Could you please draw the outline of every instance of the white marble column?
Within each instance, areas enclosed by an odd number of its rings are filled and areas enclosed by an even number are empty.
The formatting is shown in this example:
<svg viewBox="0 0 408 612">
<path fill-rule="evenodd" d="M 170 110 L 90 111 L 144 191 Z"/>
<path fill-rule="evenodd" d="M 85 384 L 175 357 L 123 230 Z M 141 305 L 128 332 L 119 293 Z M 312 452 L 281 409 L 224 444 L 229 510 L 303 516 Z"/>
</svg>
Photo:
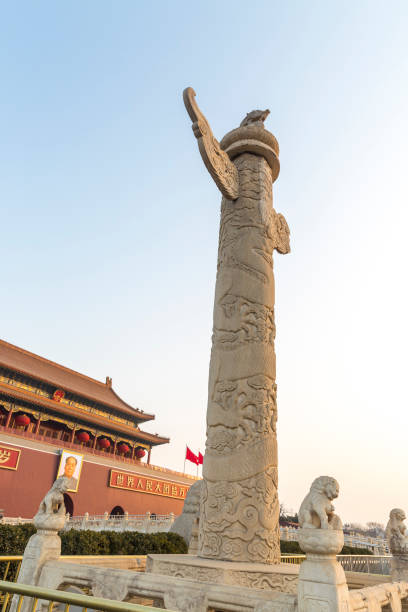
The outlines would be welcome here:
<svg viewBox="0 0 408 612">
<path fill-rule="evenodd" d="M 220 144 L 216 141 L 206 120 L 196 106 L 193 90 L 185 90 L 186 108 L 194 122 L 193 127 L 205 165 L 223 194 L 221 209 L 217 277 L 215 294 L 213 336 L 209 378 L 206 451 L 204 456 L 198 555 L 209 559 L 264 563 L 280 563 L 279 516 L 276 423 L 277 419 L 274 298 L 273 252 L 275 248 L 283 253 L 289 252 L 289 230 L 284 218 L 273 210 L 272 185 L 279 172 L 279 146 L 273 135 L 264 128 L 263 122 L 270 111 L 253 111 L 246 116 L 240 127 L 228 133 Z"/>
<path fill-rule="evenodd" d="M 218 267 L 215 296 L 213 338 L 209 379 L 206 450 L 203 469 L 204 480 L 200 526 L 200 556 L 230 560 L 277 563 L 280 559 L 279 542 L 279 516 L 276 423 L 277 419 L 275 350 L 274 345 L 275 336 L 273 254 L 276 216 L 272 207 L 272 171 L 264 157 L 243 152 L 235 161 L 240 181 L 240 195 L 236 201 L 222 199 Z"/>
</svg>

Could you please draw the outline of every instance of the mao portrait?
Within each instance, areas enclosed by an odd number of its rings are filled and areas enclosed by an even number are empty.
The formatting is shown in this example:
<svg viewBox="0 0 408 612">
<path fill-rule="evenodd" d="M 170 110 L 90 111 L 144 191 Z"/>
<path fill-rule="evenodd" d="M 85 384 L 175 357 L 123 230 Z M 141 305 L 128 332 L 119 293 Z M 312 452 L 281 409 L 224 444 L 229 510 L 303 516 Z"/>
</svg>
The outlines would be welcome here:
<svg viewBox="0 0 408 612">
<path fill-rule="evenodd" d="M 83 455 L 74 452 L 63 450 L 61 456 L 59 465 L 57 473 L 57 477 L 64 476 L 70 479 L 70 485 L 67 491 L 77 492 L 79 483 L 82 466 L 83 459 Z"/>
</svg>

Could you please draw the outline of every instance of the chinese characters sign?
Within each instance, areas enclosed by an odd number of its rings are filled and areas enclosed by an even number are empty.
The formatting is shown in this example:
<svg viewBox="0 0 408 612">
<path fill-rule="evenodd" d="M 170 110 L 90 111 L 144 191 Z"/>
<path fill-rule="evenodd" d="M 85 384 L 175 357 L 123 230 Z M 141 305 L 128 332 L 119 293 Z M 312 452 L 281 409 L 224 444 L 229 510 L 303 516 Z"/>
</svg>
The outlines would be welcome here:
<svg viewBox="0 0 408 612">
<path fill-rule="evenodd" d="M 110 476 L 109 486 L 134 491 L 136 491 L 178 499 L 185 499 L 189 486 L 181 485 L 177 483 L 144 477 L 137 474 L 132 474 L 111 469 Z"/>
<path fill-rule="evenodd" d="M 21 452 L 21 450 L 13 449 L 4 446 L 0 446 L 0 468 L 8 469 L 17 470 L 18 465 Z"/>
</svg>

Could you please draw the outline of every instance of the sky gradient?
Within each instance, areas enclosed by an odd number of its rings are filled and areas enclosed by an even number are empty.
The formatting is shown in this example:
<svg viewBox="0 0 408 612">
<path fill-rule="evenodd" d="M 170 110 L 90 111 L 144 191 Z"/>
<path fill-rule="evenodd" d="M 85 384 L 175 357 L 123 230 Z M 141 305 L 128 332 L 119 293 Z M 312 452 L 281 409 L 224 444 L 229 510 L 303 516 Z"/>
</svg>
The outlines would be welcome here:
<svg viewBox="0 0 408 612">
<path fill-rule="evenodd" d="M 185 446 L 204 451 L 207 386 L 218 235 L 220 195 L 202 163 L 182 99 L 183 88 L 194 86 L 199 104 L 219 139 L 254 108 L 270 108 L 266 126 L 280 141 L 281 172 L 273 193 L 276 210 L 284 214 L 291 229 L 291 255 L 275 256 L 276 292 L 279 476 L 280 500 L 296 510 L 314 478 L 325 473 L 340 480 L 340 496 L 335 506 L 343 520 L 386 522 L 391 507 L 408 508 L 408 490 L 405 468 L 408 464 L 406 371 L 408 338 L 407 246 L 408 12 L 406 2 L 274 1 L 96 1 L 1 3 L 0 46 L 2 141 L 0 167 L 3 230 L 0 248 L 2 264 L 1 338 L 99 379 L 112 376 L 114 389 L 126 401 L 158 416 L 146 429 L 171 437 L 171 445 L 152 451 L 153 463 L 182 470 Z"/>
</svg>

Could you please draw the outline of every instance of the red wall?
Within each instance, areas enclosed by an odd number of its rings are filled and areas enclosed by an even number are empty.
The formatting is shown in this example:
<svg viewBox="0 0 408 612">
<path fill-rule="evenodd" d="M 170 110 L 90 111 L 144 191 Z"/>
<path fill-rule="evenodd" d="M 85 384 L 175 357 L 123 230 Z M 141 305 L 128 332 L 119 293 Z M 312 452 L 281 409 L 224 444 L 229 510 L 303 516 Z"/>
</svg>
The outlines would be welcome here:
<svg viewBox="0 0 408 612">
<path fill-rule="evenodd" d="M 181 513 L 184 501 L 135 491 L 130 491 L 113 488 L 108 486 L 111 467 L 88 462 L 85 455 L 77 493 L 69 492 L 74 505 L 74 516 L 86 514 L 84 513 L 102 515 L 106 510 L 109 514 L 115 506 L 120 506 L 130 514 L 143 514 L 148 511 L 155 514 Z M 26 448 L 21 448 L 20 460 L 17 470 L 0 469 L 0 506 L 4 511 L 4 515 L 12 517 L 32 518 L 35 514 L 42 499 L 51 486 L 56 477 L 60 456 Z M 163 473 L 152 473 L 151 477 L 163 480 Z M 113 468 L 130 473 L 130 470 L 116 464 Z M 21 447 L 8 445 L 13 449 Z"/>
</svg>

